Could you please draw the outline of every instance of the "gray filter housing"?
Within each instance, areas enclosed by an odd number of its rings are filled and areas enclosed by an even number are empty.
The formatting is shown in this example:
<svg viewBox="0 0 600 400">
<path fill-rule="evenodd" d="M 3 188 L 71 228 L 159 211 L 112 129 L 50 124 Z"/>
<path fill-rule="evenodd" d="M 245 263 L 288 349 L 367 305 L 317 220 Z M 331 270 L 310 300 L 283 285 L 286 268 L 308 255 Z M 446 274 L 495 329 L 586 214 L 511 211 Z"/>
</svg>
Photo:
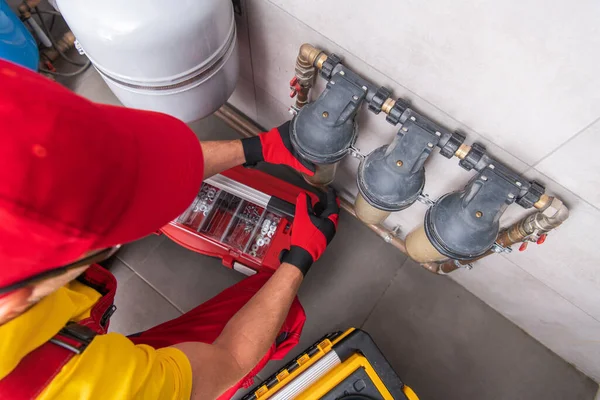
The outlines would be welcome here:
<svg viewBox="0 0 600 400">
<path fill-rule="evenodd" d="M 401 117 L 402 126 L 394 140 L 389 146 L 383 146 L 375 150 L 365 158 L 359 167 L 357 178 L 357 185 L 361 194 L 370 205 L 381 210 L 393 212 L 402 210 L 414 203 L 422 192 L 425 182 L 425 173 L 424 164 L 439 141 L 441 136 L 436 133 L 436 129 L 430 127 L 431 123 L 426 119 L 408 108 Z"/>
<path fill-rule="evenodd" d="M 357 177 L 358 189 L 368 203 L 378 209 L 391 212 L 403 210 L 414 203 L 423 189 L 425 182 L 425 170 L 421 164 L 412 169 L 404 166 L 399 168 L 395 163 L 398 158 L 394 154 L 393 145 L 377 148 L 365 158 L 359 167 Z"/>
<path fill-rule="evenodd" d="M 331 164 L 340 160 L 347 154 L 350 147 L 355 141 L 357 132 L 355 124 L 356 113 L 365 97 L 366 90 L 345 78 L 343 74 L 337 72 L 327 84 L 326 88 L 321 94 L 317 100 L 304 106 L 298 113 L 290 125 L 291 141 L 294 148 L 302 157 L 316 164 Z"/>
<path fill-rule="evenodd" d="M 497 174 L 493 170 L 486 168 L 472 180 L 463 191 L 455 192 L 444 195 L 427 211 L 425 218 L 425 233 L 432 244 L 440 253 L 453 259 L 466 260 L 476 258 L 490 249 L 496 240 L 499 230 L 499 221 L 501 216 L 519 193 L 519 187 L 512 182 Z"/>
</svg>

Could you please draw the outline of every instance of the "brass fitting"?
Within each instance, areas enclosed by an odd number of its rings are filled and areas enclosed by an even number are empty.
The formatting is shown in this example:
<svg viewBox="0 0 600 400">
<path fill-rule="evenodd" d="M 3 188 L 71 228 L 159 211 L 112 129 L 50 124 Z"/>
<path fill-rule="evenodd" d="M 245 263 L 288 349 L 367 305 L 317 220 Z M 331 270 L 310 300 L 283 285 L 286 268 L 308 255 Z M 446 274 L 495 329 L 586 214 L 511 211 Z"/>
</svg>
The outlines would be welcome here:
<svg viewBox="0 0 600 400">
<path fill-rule="evenodd" d="M 539 210 L 544 209 L 548 206 L 551 201 L 552 198 L 548 195 L 547 194 L 543 194 L 539 197 L 541 198 L 535 203 L 534 202 L 534 207 Z"/>
<path fill-rule="evenodd" d="M 317 58 L 314 64 L 317 69 L 321 70 L 324 62 L 326 61 L 328 57 L 325 53 L 321 53 Z"/>
<path fill-rule="evenodd" d="M 301 45 L 297 59 L 297 64 L 300 64 L 305 67 L 311 67 L 315 66 L 315 62 L 321 53 L 323 53 L 321 50 L 307 43 L 303 43 L 305 44 Z M 321 64 L 325 61 L 322 59 Z"/>
<path fill-rule="evenodd" d="M 465 158 L 470 151 L 471 150 L 471 146 L 468 145 L 463 143 L 463 145 L 462 143 L 456 152 L 455 151 L 455 156 L 462 160 L 463 159 Z"/>
<path fill-rule="evenodd" d="M 308 101 L 308 97 L 310 89 L 313 86 L 316 74 L 316 69 L 315 65 L 318 58 L 321 66 L 327 57 L 321 50 L 307 43 L 306 43 L 301 46 L 296 60 L 295 71 L 294 87 L 292 87 L 292 95 L 296 94 L 296 106 L 298 109 L 303 107 Z"/>
<path fill-rule="evenodd" d="M 17 8 L 21 16 L 25 19 L 27 19 L 31 17 L 31 12 L 30 14 L 31 9 L 39 5 L 41 1 L 42 0 L 24 0 Z"/>
<path fill-rule="evenodd" d="M 57 47 L 64 53 L 66 52 L 74 46 L 75 38 L 74 34 L 70 31 L 66 31 L 63 35 L 56 43 Z M 51 62 L 55 61 L 59 56 L 59 52 L 54 48 L 47 48 L 42 51 L 42 55 L 44 59 Z"/>
<path fill-rule="evenodd" d="M 391 98 L 387 98 L 389 99 L 386 99 L 381 108 L 381 109 L 385 114 L 389 114 L 391 110 L 394 106 L 396 102 Z"/>
<path fill-rule="evenodd" d="M 322 51 L 309 44 L 306 43 L 301 46 L 296 60 L 295 71 L 295 76 L 299 85 L 303 88 L 306 87 L 308 88 L 312 87 L 316 73 L 315 62 L 317 58 L 322 52 Z"/>
<path fill-rule="evenodd" d="M 22 3 L 18 6 L 18 10 L 20 14 L 21 17 L 26 20 L 27 19 L 31 18 L 30 7 L 25 3 L 26 2 Z"/>
<path fill-rule="evenodd" d="M 569 211 L 565 204 L 559 199 L 555 197 L 549 197 L 545 207 L 536 213 L 531 215 L 523 221 L 523 229 L 530 234 L 534 234 L 545 233 L 560 226 L 569 216 Z"/>
</svg>

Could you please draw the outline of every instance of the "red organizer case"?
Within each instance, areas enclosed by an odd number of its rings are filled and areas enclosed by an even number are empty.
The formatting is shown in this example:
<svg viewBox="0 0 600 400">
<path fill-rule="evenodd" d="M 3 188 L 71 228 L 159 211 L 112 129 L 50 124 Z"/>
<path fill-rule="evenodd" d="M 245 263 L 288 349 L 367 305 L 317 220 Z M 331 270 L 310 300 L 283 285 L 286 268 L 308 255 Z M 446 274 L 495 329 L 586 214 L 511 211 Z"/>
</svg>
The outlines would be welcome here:
<svg viewBox="0 0 600 400">
<path fill-rule="evenodd" d="M 235 218 L 231 210 L 225 210 L 217 209 L 211 213 L 212 220 L 205 223 L 204 232 L 195 231 L 202 221 L 193 223 L 194 228 L 185 225 L 175 220 L 162 228 L 161 232 L 175 242 L 189 249 L 205 255 L 221 258 L 223 265 L 229 268 L 234 268 L 234 261 L 255 271 L 268 271 L 272 272 L 280 266 L 279 256 L 282 250 L 290 247 L 292 225 L 293 221 L 284 215 L 279 215 L 281 219 L 269 244 L 265 248 L 263 257 L 253 257 L 234 243 L 223 242 L 215 237 L 221 235 L 223 226 L 227 225 L 231 218 Z M 236 167 L 220 173 L 224 176 L 264 193 L 281 199 L 294 204 L 299 193 L 305 190 L 259 170 Z M 226 240 L 232 237 L 246 238 L 248 234 L 233 228 Z M 319 198 L 313 193 L 307 192 L 315 204 Z M 212 221 L 216 218 L 224 219 L 213 228 Z M 256 238 L 251 238 L 254 243 Z"/>
</svg>

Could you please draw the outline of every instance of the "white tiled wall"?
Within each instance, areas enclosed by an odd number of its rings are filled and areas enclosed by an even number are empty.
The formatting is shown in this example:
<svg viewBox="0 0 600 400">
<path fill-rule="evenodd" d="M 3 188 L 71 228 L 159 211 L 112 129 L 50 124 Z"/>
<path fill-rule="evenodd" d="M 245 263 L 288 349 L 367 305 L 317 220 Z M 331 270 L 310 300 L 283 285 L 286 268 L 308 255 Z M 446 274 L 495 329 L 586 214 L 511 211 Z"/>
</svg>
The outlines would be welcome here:
<svg viewBox="0 0 600 400">
<path fill-rule="evenodd" d="M 476 264 L 475 270 L 456 272 L 452 277 L 569 362 L 596 380 L 600 380 L 600 252 L 596 243 L 596 229 L 600 224 L 600 158 L 596 153 L 600 145 L 600 75 L 596 74 L 600 58 L 600 33 L 597 22 L 600 17 L 600 3 L 592 0 L 579 1 L 576 8 L 570 2 L 516 1 L 435 0 L 422 2 L 408 0 L 388 1 L 246 0 L 238 23 L 242 69 L 240 83 L 230 102 L 265 127 L 275 126 L 289 119 L 289 82 L 299 46 L 306 41 L 343 57 L 345 64 L 377 84 L 389 87 L 397 96 L 409 99 L 414 107 L 449 128 L 464 131 L 468 142 L 483 142 L 492 154 L 519 172 L 545 183 L 549 192 L 561 196 L 571 207 L 571 218 L 541 246 L 531 246 L 526 252 L 490 257 Z M 427 164 L 426 192 L 433 198 L 463 186 L 472 175 L 458 167 L 456 159 L 449 160 L 434 153 Z M 396 130 L 382 118 L 361 110 L 358 146 L 364 154 L 392 140 Z M 422 222 L 426 207 L 418 203 L 407 210 L 392 215 L 385 224 L 401 226 L 404 235 Z M 356 193 L 355 176 L 357 160 L 348 157 L 341 164 L 335 185 L 349 198 Z M 502 219 L 506 225 L 526 213 L 515 204 Z"/>
</svg>

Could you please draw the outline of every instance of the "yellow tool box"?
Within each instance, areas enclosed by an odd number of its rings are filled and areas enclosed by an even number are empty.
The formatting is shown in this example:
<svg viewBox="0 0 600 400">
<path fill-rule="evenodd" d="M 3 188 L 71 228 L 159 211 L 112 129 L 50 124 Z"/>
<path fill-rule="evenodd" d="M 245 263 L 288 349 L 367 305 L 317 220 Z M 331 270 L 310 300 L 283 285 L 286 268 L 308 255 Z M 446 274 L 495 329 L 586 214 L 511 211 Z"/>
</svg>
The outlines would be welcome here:
<svg viewBox="0 0 600 400">
<path fill-rule="evenodd" d="M 305 400 L 321 399 L 330 400 L 344 399 L 349 400 L 419 400 L 414 392 L 400 380 L 372 339 L 366 332 L 351 327 L 348 331 L 328 334 L 276 373 L 252 389 L 242 400 L 288 400 L 292 399 Z"/>
</svg>

